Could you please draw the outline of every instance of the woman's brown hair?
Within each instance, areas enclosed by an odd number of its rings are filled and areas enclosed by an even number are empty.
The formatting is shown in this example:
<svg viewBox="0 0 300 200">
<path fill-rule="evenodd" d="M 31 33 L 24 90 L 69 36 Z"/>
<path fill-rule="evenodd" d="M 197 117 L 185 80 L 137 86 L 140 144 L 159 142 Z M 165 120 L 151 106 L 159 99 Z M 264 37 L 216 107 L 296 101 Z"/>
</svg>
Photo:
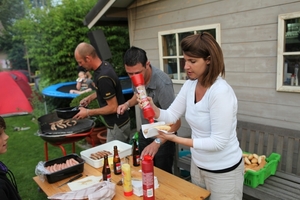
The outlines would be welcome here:
<svg viewBox="0 0 300 200">
<path fill-rule="evenodd" d="M 6 124 L 3 118 L 0 116 L 0 130 L 1 128 L 6 129 Z"/>
<path fill-rule="evenodd" d="M 206 32 L 202 32 L 204 33 L 193 35 L 191 35 L 186 37 L 182 40 L 180 45 L 182 50 L 185 55 L 196 58 L 202 58 L 205 60 L 210 60 L 210 64 L 208 64 L 203 76 L 201 83 L 202 86 L 206 87 L 210 87 L 215 81 L 220 74 L 221 74 L 222 77 L 225 77 L 225 67 L 222 50 L 221 49 L 219 45 L 216 41 L 214 37 L 210 34 Z"/>
</svg>

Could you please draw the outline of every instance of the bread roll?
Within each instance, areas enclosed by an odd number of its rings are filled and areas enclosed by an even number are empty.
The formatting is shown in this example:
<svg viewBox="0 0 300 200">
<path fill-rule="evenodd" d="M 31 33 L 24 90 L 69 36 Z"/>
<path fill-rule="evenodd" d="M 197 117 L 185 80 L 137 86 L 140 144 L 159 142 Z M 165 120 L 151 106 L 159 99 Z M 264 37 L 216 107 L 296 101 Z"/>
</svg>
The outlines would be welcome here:
<svg viewBox="0 0 300 200">
<path fill-rule="evenodd" d="M 133 179 L 138 180 L 142 180 L 142 172 L 132 170 L 131 173 L 132 180 Z"/>
<path fill-rule="evenodd" d="M 167 132 L 172 128 L 168 125 L 162 125 L 158 126 L 153 127 L 158 130 L 167 131 Z"/>
<path fill-rule="evenodd" d="M 168 132 L 171 128 L 171 126 L 167 125 L 157 125 L 159 126 L 151 127 L 156 129 L 158 129 L 156 130 L 167 131 Z M 143 131 L 145 135 L 146 134 L 148 133 L 148 129 L 146 129 Z"/>
</svg>

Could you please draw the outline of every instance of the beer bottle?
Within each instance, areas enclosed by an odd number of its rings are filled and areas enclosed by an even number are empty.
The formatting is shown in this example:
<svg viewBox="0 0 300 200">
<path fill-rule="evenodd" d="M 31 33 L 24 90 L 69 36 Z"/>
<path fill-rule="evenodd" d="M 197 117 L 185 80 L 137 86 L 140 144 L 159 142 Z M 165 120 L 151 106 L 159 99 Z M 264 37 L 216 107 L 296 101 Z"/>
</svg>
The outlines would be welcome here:
<svg viewBox="0 0 300 200">
<path fill-rule="evenodd" d="M 106 154 L 104 157 L 104 164 L 102 170 L 103 181 L 111 181 L 111 174 L 110 167 L 108 161 L 108 157 Z"/>
<path fill-rule="evenodd" d="M 114 153 L 113 160 L 114 174 L 118 175 L 121 174 L 122 170 L 121 172 L 121 160 L 119 156 L 117 146 L 114 146 Z"/>
<path fill-rule="evenodd" d="M 133 157 L 133 166 L 140 166 L 140 156 L 139 149 L 137 144 L 137 140 L 135 139 L 133 139 L 132 155 Z"/>
</svg>

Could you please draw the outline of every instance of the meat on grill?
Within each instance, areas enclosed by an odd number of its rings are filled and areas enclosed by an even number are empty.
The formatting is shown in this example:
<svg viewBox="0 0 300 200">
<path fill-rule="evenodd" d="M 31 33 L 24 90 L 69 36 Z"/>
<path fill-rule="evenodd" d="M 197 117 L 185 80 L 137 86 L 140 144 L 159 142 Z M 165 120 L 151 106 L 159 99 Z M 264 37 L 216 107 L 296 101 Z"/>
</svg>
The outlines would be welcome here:
<svg viewBox="0 0 300 200">
<path fill-rule="evenodd" d="M 51 130 L 57 130 L 58 128 L 63 129 L 68 127 L 75 126 L 77 123 L 77 121 L 73 119 L 69 119 L 65 120 L 61 119 L 62 120 L 59 120 L 48 124 L 51 126 Z"/>
</svg>

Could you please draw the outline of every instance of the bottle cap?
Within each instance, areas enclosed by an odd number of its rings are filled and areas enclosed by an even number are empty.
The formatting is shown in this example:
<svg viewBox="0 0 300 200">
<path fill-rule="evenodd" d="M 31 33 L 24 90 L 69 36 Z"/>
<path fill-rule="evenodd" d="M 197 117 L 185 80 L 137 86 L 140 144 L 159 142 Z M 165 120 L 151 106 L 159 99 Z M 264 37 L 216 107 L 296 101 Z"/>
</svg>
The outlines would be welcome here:
<svg viewBox="0 0 300 200">
<path fill-rule="evenodd" d="M 149 122 L 150 123 L 154 123 L 154 119 L 153 119 L 155 115 L 154 111 L 152 107 L 150 107 L 148 108 L 143 110 L 144 119 L 145 117 Z"/>
<path fill-rule="evenodd" d="M 124 190 L 124 194 L 125 196 L 129 196 L 133 195 L 133 191 L 132 190 L 128 192 L 125 192 Z"/>
<path fill-rule="evenodd" d="M 149 155 L 145 155 L 143 159 L 147 161 L 153 160 L 153 157 Z"/>
<path fill-rule="evenodd" d="M 134 86 L 136 87 L 140 85 L 144 85 L 144 79 L 143 74 L 136 74 L 132 76 L 131 75 L 131 79 Z"/>
</svg>

